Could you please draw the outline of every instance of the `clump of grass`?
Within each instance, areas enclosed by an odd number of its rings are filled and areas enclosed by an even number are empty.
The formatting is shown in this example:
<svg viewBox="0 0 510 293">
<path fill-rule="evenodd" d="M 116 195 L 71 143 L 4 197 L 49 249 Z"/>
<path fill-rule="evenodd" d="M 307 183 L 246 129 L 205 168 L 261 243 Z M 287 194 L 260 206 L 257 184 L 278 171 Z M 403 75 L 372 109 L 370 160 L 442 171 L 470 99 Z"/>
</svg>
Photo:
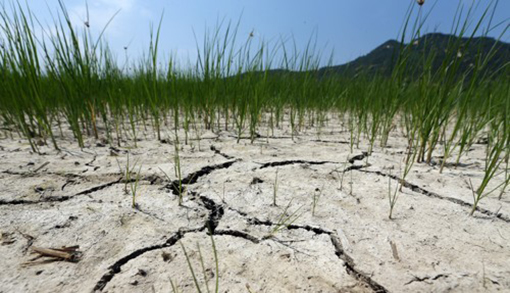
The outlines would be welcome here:
<svg viewBox="0 0 510 293">
<path fill-rule="evenodd" d="M 341 191 L 343 190 L 343 186 L 344 178 L 346 171 L 346 167 L 348 163 L 349 159 L 349 154 L 347 154 L 347 156 L 345 160 L 342 164 L 341 171 L 339 169 L 339 168 L 334 169 L 331 173 L 336 172 L 337 174 L 337 176 L 335 177 L 340 181 L 338 189 Z M 341 174 L 339 175 L 338 175 L 339 173 Z"/>
<path fill-rule="evenodd" d="M 493 178 L 496 174 L 500 166 L 504 160 L 501 156 L 503 152 L 508 146 L 504 140 L 499 140 L 492 145 L 489 143 L 487 150 L 487 155 L 486 159 L 484 176 L 480 185 L 476 190 L 473 187 L 471 181 L 470 183 L 472 191 L 473 199 L 473 206 L 470 215 L 473 215 L 480 201 L 491 194 L 499 188 L 505 185 L 507 180 L 504 181 L 496 187 L 490 191 L 486 191 L 489 183 Z"/>
<path fill-rule="evenodd" d="M 141 171 L 142 165 L 140 165 L 137 172 L 136 173 L 135 179 L 130 181 L 130 188 L 132 199 L 132 208 L 137 208 L 138 206 L 136 202 L 136 200 L 138 189 L 139 183 L 141 176 Z"/>
<path fill-rule="evenodd" d="M 139 184 L 141 177 L 141 171 L 142 165 L 140 164 L 136 173 L 134 172 L 138 164 L 139 159 L 136 159 L 132 165 L 130 162 L 130 156 L 128 152 L 126 159 L 126 164 L 124 168 L 121 167 L 119 160 L 117 162 L 119 169 L 124 176 L 124 194 L 131 194 L 132 200 L 132 207 L 135 208 L 137 207 L 136 200 L 137 192 Z M 135 175 L 133 179 L 133 174 Z M 130 187 L 128 191 L 128 186 Z"/>
</svg>

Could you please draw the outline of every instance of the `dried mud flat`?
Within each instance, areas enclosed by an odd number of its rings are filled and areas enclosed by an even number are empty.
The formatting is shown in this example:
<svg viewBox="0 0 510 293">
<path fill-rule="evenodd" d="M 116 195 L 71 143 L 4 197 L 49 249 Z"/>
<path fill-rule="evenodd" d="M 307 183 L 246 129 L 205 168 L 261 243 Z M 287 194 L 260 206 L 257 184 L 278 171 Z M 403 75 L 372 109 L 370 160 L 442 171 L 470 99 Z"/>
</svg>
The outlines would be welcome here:
<svg viewBox="0 0 510 293">
<path fill-rule="evenodd" d="M 137 148 L 113 148 L 92 140 L 81 151 L 74 141 L 62 139 L 60 152 L 45 146 L 41 147 L 43 155 L 33 154 L 25 140 L 1 139 L 0 145 L 0 292 L 172 292 L 170 279 L 184 292 L 197 292 L 180 242 L 184 245 L 203 290 L 206 282 L 213 289 L 216 273 L 210 237 L 208 231 L 212 230 L 218 256 L 220 292 L 251 292 L 279 292 L 510 292 L 510 194 L 504 194 L 502 200 L 492 197 L 484 198 L 473 218 L 468 216 L 472 201 L 469 179 L 477 187 L 483 176 L 484 144 L 475 144 L 457 167 L 449 166 L 439 175 L 439 166 L 416 163 L 407 178 L 395 208 L 393 220 L 389 220 L 388 185 L 396 187 L 406 142 L 395 130 L 387 148 L 376 148 L 371 156 L 365 157 L 366 140 L 351 154 L 348 133 L 326 128 L 320 135 L 310 129 L 292 139 L 288 132 L 280 131 L 269 137 L 260 137 L 252 144 L 246 139 L 239 143 L 232 132 L 203 133 L 200 142 L 193 140 L 180 151 L 183 179 L 186 190 L 183 205 L 179 206 L 174 184 L 165 177 L 163 170 L 174 180 L 174 145 L 151 138 L 139 140 Z M 58 247 L 80 245 L 81 259 L 77 263 L 62 261 L 50 262 L 32 261 L 31 247 Z M 131 205 L 131 196 L 124 191 L 125 183 L 119 166 L 125 166 L 128 152 L 131 160 L 142 164 L 136 210 Z M 291 225 L 272 234 L 285 210 L 289 216 L 297 210 L 298 217 Z M 207 280 L 202 273 L 197 243 L 203 256 Z M 277 181 L 277 207 L 272 204 Z M 504 179 L 496 177 L 490 185 L 495 186 Z"/>
</svg>

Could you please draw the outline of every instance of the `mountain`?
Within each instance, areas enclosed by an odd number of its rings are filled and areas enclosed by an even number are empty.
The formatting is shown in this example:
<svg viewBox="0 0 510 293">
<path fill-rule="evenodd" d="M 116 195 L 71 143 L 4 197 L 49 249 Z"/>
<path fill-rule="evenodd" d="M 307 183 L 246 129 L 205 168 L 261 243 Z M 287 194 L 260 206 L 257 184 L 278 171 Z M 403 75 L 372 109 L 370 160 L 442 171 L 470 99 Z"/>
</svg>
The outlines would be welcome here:
<svg viewBox="0 0 510 293">
<path fill-rule="evenodd" d="M 445 59 L 453 60 L 458 57 L 459 63 L 458 73 L 469 73 L 470 69 L 476 64 L 477 57 L 486 57 L 494 46 L 493 56 L 488 62 L 485 69 L 488 74 L 495 73 L 495 77 L 503 72 L 499 70 L 505 64 L 510 62 L 510 44 L 493 39 L 489 37 L 461 38 L 451 35 L 436 33 L 432 33 L 423 36 L 417 39 L 410 44 L 403 44 L 395 40 L 389 40 L 376 48 L 366 55 L 345 64 L 336 66 L 326 67 L 319 69 L 319 75 L 338 74 L 351 77 L 361 73 L 366 73 L 370 75 L 379 74 L 386 76 L 390 76 L 395 66 L 400 50 L 406 48 L 409 58 L 407 64 L 408 68 L 417 73 L 421 72 L 424 68 L 423 63 L 424 57 L 432 56 L 431 68 L 433 72 L 437 71 Z M 508 70 L 503 74 L 508 74 Z"/>
</svg>

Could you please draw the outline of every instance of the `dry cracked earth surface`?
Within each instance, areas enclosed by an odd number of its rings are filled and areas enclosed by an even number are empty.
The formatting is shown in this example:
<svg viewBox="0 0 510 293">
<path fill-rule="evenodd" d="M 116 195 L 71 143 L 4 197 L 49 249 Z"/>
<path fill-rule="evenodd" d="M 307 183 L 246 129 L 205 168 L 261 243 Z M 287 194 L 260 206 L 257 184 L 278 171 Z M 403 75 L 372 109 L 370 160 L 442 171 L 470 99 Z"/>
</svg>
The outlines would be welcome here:
<svg viewBox="0 0 510 293">
<path fill-rule="evenodd" d="M 292 138 L 287 130 L 259 137 L 252 143 L 247 139 L 237 140 L 233 132 L 205 132 L 180 147 L 181 185 L 175 173 L 173 136 L 161 141 L 150 138 L 138 140 L 138 147 L 111 147 L 99 141 L 89 140 L 83 150 L 71 139 L 60 138 L 61 151 L 41 145 L 41 154 L 32 153 L 26 140 L 2 138 L 0 144 L 0 292 L 173 292 L 171 281 L 179 292 L 198 292 L 189 266 L 195 269 L 196 281 L 203 291 L 214 290 L 217 276 L 221 292 L 510 292 L 510 195 L 484 197 L 474 216 L 468 216 L 473 199 L 469 181 L 475 186 L 482 181 L 485 144 L 475 144 L 457 167 L 450 165 L 439 175 L 440 157 L 434 157 L 432 164 L 416 163 L 405 181 L 390 221 L 388 192 L 397 186 L 406 148 L 404 139 L 396 130 L 385 148 L 376 147 L 371 155 L 367 157 L 365 140 L 351 153 L 348 133 L 329 127 L 319 133 L 312 128 Z M 33 247 L 55 248 L 79 245 L 79 254 L 76 262 L 36 257 Z M 136 208 L 132 207 L 131 187 L 136 183 L 136 173 L 127 181 L 124 172 L 129 154 L 130 168 L 140 175 L 135 198 Z M 503 181 L 499 174 L 490 184 L 494 187 Z M 179 206 L 179 189 L 183 195 L 183 203 Z M 214 251 L 218 260 L 218 270 L 215 263 Z"/>
</svg>

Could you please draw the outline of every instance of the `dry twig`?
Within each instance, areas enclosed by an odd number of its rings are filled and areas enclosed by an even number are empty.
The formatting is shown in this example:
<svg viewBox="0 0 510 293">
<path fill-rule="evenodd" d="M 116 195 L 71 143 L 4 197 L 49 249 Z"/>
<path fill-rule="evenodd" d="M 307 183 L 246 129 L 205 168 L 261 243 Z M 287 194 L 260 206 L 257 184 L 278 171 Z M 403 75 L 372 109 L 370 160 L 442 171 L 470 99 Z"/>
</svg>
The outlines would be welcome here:
<svg viewBox="0 0 510 293">
<path fill-rule="evenodd" d="M 53 258 L 49 261 L 60 261 L 77 262 L 81 259 L 82 253 L 78 250 L 80 246 L 72 246 L 66 247 L 64 246 L 60 248 L 48 248 L 34 247 L 36 246 L 31 247 L 34 253 L 40 254 L 37 257 L 31 260 L 32 261 L 36 260 L 42 257 L 46 257 Z"/>
</svg>

